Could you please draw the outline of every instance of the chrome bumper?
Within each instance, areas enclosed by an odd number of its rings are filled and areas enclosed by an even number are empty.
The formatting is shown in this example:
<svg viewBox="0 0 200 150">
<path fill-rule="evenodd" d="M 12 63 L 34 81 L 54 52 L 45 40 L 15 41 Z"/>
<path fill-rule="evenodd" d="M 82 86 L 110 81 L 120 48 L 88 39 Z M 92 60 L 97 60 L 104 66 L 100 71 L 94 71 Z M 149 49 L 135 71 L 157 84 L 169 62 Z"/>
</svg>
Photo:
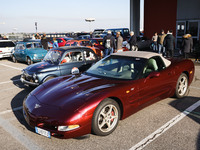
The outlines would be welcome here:
<svg viewBox="0 0 200 150">
<path fill-rule="evenodd" d="M 38 86 L 39 84 L 40 83 L 35 83 L 27 81 L 22 77 L 20 79 L 22 83 L 33 86 Z"/>
</svg>

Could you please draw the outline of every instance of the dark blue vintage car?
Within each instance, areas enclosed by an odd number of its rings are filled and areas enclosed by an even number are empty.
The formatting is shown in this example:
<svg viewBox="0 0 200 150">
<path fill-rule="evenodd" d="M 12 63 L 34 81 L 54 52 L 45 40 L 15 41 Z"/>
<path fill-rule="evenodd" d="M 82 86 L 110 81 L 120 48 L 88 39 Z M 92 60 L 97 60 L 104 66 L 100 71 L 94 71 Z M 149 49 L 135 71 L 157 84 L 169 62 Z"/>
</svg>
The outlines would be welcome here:
<svg viewBox="0 0 200 150">
<path fill-rule="evenodd" d="M 29 65 L 34 63 L 32 62 L 39 62 L 43 59 L 47 52 L 47 50 L 43 49 L 41 44 L 40 41 L 32 40 L 34 41 L 28 41 L 18 42 L 11 56 L 14 63 L 15 62 L 19 61 L 24 62 L 25 62 Z"/>
<path fill-rule="evenodd" d="M 61 47 L 52 49 L 47 53 L 42 62 L 37 63 L 29 66 L 22 71 L 21 79 L 22 83 L 23 83 L 30 86 L 37 86 L 41 84 L 46 81 L 59 76 L 67 75 L 71 74 L 71 71 L 73 67 L 77 68 L 81 71 L 79 72 L 83 72 L 86 70 L 94 63 L 99 59 L 97 55 L 95 54 L 93 50 L 87 47 L 71 47 L 65 46 L 67 47 Z"/>
</svg>

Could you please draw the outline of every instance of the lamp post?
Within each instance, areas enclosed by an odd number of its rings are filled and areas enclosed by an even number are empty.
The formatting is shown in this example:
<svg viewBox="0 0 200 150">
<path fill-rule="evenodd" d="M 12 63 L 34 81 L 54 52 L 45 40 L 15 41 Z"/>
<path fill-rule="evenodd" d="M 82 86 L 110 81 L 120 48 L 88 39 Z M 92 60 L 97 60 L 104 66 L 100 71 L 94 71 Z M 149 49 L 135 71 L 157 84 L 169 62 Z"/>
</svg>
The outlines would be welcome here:
<svg viewBox="0 0 200 150">
<path fill-rule="evenodd" d="M 85 21 L 90 23 L 95 21 L 95 18 L 86 18 Z M 91 32 L 91 25 L 89 23 L 89 29 Z"/>
<path fill-rule="evenodd" d="M 36 34 L 37 32 L 37 22 L 35 22 Z"/>
</svg>

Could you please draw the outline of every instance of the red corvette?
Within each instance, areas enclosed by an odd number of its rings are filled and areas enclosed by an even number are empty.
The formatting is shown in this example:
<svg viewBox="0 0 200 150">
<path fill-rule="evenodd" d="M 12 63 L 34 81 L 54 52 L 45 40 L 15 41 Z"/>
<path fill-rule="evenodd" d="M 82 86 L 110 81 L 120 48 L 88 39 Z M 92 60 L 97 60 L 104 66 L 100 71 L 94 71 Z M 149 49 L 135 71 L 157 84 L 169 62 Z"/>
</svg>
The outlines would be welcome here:
<svg viewBox="0 0 200 150">
<path fill-rule="evenodd" d="M 159 100 L 170 97 L 174 95 L 178 98 L 182 98 L 188 94 L 188 88 L 192 81 L 194 76 L 194 66 L 193 62 L 189 60 L 175 59 L 167 60 L 157 53 L 128 51 L 128 52 L 115 53 L 99 61 L 83 74 L 79 74 L 60 77 L 50 80 L 41 85 L 29 94 L 27 98 L 24 101 L 23 106 L 24 116 L 27 122 L 30 126 L 35 128 L 36 133 L 49 137 L 53 136 L 61 138 L 69 138 L 81 136 L 90 133 L 103 136 L 111 133 L 116 129 L 119 120 L 127 117 L 144 107 Z"/>
</svg>

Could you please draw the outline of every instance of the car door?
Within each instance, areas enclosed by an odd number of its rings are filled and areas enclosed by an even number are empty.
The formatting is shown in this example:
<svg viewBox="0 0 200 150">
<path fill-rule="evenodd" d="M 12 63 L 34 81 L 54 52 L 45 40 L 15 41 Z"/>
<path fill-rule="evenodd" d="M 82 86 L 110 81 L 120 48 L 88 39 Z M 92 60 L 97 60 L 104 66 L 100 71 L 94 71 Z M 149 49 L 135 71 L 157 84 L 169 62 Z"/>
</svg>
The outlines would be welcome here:
<svg viewBox="0 0 200 150">
<path fill-rule="evenodd" d="M 22 57 L 22 53 L 23 53 L 25 48 L 24 44 L 20 43 L 21 44 L 18 44 L 17 48 L 16 46 L 15 55 L 17 60 L 22 61 L 23 61 Z"/>
<path fill-rule="evenodd" d="M 21 49 L 20 50 L 20 57 L 22 61 L 26 61 L 27 51 L 27 46 L 26 48 L 27 44 L 23 44 Z"/>
<path fill-rule="evenodd" d="M 165 66 L 163 62 L 159 56 L 151 58 L 148 60 L 146 67 L 144 67 L 143 74 L 143 78 L 139 79 L 140 83 L 139 84 L 139 92 L 140 98 L 139 105 L 153 101 L 156 101 L 167 97 L 171 94 L 170 92 L 172 88 L 172 84 L 173 84 L 171 79 L 173 75 L 173 73 L 168 70 Z M 155 63 L 153 65 L 150 63 Z M 150 62 L 150 61 L 154 60 L 152 61 L 154 62 Z M 149 63 L 151 64 L 150 66 Z"/>
<path fill-rule="evenodd" d="M 66 75 L 71 74 L 71 72 L 72 68 L 76 67 L 80 69 L 80 71 L 81 71 L 80 67 L 85 64 L 85 62 L 83 58 L 83 52 L 80 50 L 74 50 L 76 51 L 72 50 L 74 51 L 67 51 L 64 55 L 64 56 L 61 61 L 59 65 L 60 70 L 60 74 L 62 75 Z"/>
</svg>

